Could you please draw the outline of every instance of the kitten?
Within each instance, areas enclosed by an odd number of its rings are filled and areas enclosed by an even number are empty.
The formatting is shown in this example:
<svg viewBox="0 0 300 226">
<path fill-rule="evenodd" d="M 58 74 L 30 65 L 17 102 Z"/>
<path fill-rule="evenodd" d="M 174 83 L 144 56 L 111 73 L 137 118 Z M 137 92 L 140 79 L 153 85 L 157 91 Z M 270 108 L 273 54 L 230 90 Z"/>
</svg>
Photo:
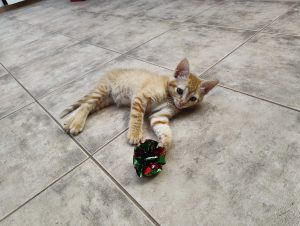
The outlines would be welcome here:
<svg viewBox="0 0 300 226">
<path fill-rule="evenodd" d="M 200 79 L 195 74 L 190 73 L 188 60 L 184 59 L 179 63 L 173 76 L 160 76 L 154 73 L 144 70 L 138 69 L 117 69 L 110 72 L 103 77 L 95 88 L 90 93 L 62 112 L 61 117 L 65 116 L 71 112 L 77 109 L 77 113 L 64 123 L 64 130 L 72 135 L 76 135 L 83 130 L 86 120 L 89 114 L 112 104 L 131 106 L 129 129 L 128 134 L 129 143 L 134 145 L 139 144 L 142 140 L 143 134 L 142 127 L 145 114 L 149 115 L 150 123 L 160 143 L 168 149 L 170 148 L 172 139 L 171 130 L 169 126 L 169 120 L 182 109 L 190 107 L 200 103 L 208 92 L 218 84 L 218 81 L 205 81 Z"/>
</svg>

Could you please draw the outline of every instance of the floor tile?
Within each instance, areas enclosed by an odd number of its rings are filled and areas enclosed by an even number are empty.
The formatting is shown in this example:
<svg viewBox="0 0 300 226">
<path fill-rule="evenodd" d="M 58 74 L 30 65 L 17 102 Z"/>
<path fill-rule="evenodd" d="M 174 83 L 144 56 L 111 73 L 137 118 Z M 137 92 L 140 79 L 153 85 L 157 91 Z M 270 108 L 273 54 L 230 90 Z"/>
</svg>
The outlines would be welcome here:
<svg viewBox="0 0 300 226">
<path fill-rule="evenodd" d="M 124 57 L 121 57 L 103 66 L 98 71 L 98 69 L 88 74 L 83 78 L 64 86 L 45 97 L 40 100 L 44 107 L 58 120 L 63 124 L 64 119 L 60 119 L 59 116 L 62 111 L 86 94 L 95 87 L 99 79 L 107 72 L 112 69 L 119 68 L 142 68 L 161 73 L 168 73 L 167 70 L 133 59 Z M 83 132 L 75 138 L 91 153 L 93 153 L 99 148 L 123 131 L 128 127 L 129 117 L 129 108 L 108 107 L 92 115 L 88 118 L 86 126 Z"/>
<path fill-rule="evenodd" d="M 17 33 L 26 32 L 29 27 L 30 29 L 30 25 L 23 23 L 23 22 L 12 19 L 9 18 L 2 14 L 0 14 L 0 22 L 1 26 L 0 33 L 0 39 L 1 43 L 0 47 L 2 47 L 3 46 L 2 41 L 8 37 L 16 34 Z"/>
<path fill-rule="evenodd" d="M 172 27 L 172 23 L 166 21 L 149 19 L 144 16 L 138 16 L 130 18 L 126 18 L 121 16 L 117 16 L 104 14 L 96 14 L 83 11 L 75 11 L 67 14 L 40 26 L 49 31 L 53 31 L 81 40 L 87 41 L 87 42 L 121 52 L 125 52 L 132 49 L 158 35 L 168 30 Z"/>
<path fill-rule="evenodd" d="M 155 7 L 152 8 L 146 11 L 146 16 L 154 18 L 161 18 L 161 19 L 173 21 L 178 22 L 182 22 L 205 11 L 212 7 L 218 6 L 219 4 L 220 6 L 223 1 L 222 0 L 204 1 L 193 0 L 189 1 L 179 0 L 167 0 L 163 1 L 157 0 L 156 3 Z"/>
<path fill-rule="evenodd" d="M 161 20 L 150 20 L 144 17 L 140 18 L 135 17 L 135 18 L 126 19 L 120 18 L 118 25 L 117 25 L 112 28 L 110 27 L 95 34 L 87 32 L 84 41 L 85 41 L 114 50 L 122 52 L 126 52 L 132 49 L 137 47 L 142 44 L 159 35 L 171 29 L 173 25 L 168 22 L 165 22 Z"/>
<path fill-rule="evenodd" d="M 52 91 L 62 85 L 82 76 L 90 71 L 100 67 L 104 63 L 118 56 L 119 54 L 83 43 L 79 43 L 66 48 L 60 49 L 48 57 L 36 60 L 34 64 L 27 65 L 26 67 L 18 68 L 11 71 L 14 76 L 36 97 L 40 97 Z"/>
<path fill-rule="evenodd" d="M 172 31 L 170 31 L 130 52 L 131 55 L 168 68 L 174 70 L 179 62 L 185 57 L 189 59 L 192 70 L 198 73 L 202 72 L 207 68 L 211 66 L 249 38 L 254 33 L 247 31 L 239 31 L 222 28 L 215 28 L 203 26 L 198 26 L 192 23 L 193 24 L 186 24 Z"/>
<path fill-rule="evenodd" d="M 89 160 L 67 175 L 25 206 L 4 221 L 4 225 L 53 225 L 129 225 L 153 225 L 145 216 L 107 177 L 93 161 Z"/>
<path fill-rule="evenodd" d="M 66 8 L 74 10 L 84 10 L 95 7 L 95 6 L 100 5 L 107 4 L 107 2 L 114 2 L 116 1 L 108 0 L 100 0 L 102 1 L 97 0 L 93 0 L 76 2 L 72 2 L 68 0 L 53 0 L 49 1 L 42 1 L 38 3 L 40 5 L 44 7 L 50 7 L 55 8 L 60 10 Z"/>
<path fill-rule="evenodd" d="M 0 51 L 1 51 L 0 60 L 8 69 L 14 69 L 22 67 L 25 65 L 29 65 L 34 64 L 40 59 L 46 57 L 55 53 L 58 49 L 67 47 L 74 44 L 79 42 L 79 41 L 57 34 L 51 34 L 40 29 L 31 27 L 24 32 L 18 33 L 14 35 L 10 35 L 7 39 L 1 40 Z"/>
<path fill-rule="evenodd" d="M 0 176 L 1 180 L 0 187 L 0 219 L 32 197 L 56 179 L 71 169 L 76 165 L 86 158 L 85 155 L 75 144 L 44 112 L 37 104 L 32 104 L 5 118 L 0 121 Z"/>
<path fill-rule="evenodd" d="M 174 140 L 174 144 L 167 157 L 167 163 L 160 174 L 154 178 L 144 179 L 138 178 L 132 165 L 133 148 L 127 144 L 126 133 L 95 154 L 95 157 L 105 168 L 161 225 L 223 225 L 225 221 L 227 225 L 283 225 L 295 225 L 300 221 L 299 206 L 299 186 L 300 175 L 299 171 L 300 163 L 300 114 L 296 112 L 234 92 L 221 88 L 216 88 L 206 99 L 202 106 L 192 111 L 187 111 L 176 118 L 171 124 Z"/>
<path fill-rule="evenodd" d="M 223 1 L 200 1 L 192 0 L 194 1 L 172 0 L 155 0 L 151 1 L 143 0 L 115 0 L 113 1 L 107 1 L 95 2 L 90 6 L 86 6 L 83 10 L 96 13 L 107 14 L 119 15 L 127 18 L 132 17 L 139 15 L 144 15 L 150 18 L 162 19 L 168 21 L 181 22 L 204 11 L 217 4 Z"/>
<path fill-rule="evenodd" d="M 219 5 L 208 10 L 201 14 L 197 17 L 190 20 L 199 24 L 204 24 L 222 26 L 245 29 L 258 30 L 262 28 L 267 25 L 279 16 L 284 13 L 295 3 L 290 2 L 258 1 L 245 1 L 226 1 L 223 5 Z"/>
<path fill-rule="evenodd" d="M 200 1 L 194 0 L 190 1 L 176 0 L 154 0 L 150 1 L 144 0 L 114 0 L 112 1 L 95 1 L 90 5 L 85 5 L 79 8 L 82 10 L 95 13 L 108 14 L 119 15 L 128 18 L 133 17 L 139 15 L 144 15 L 151 19 L 162 19 L 166 21 L 179 22 L 184 21 L 193 16 L 197 15 L 206 10 L 223 2 L 218 0 L 210 1 Z"/>
<path fill-rule="evenodd" d="M 294 108 L 300 109 L 300 104 L 299 100 L 300 96 L 300 89 L 299 85 L 300 79 L 300 60 L 298 56 L 300 55 L 300 37 L 286 36 L 267 34 L 260 34 L 254 38 L 228 57 L 205 75 L 212 78 L 218 78 L 222 84 L 231 88 L 257 96 Z"/>
<path fill-rule="evenodd" d="M 296 35 L 300 36 L 300 28 L 299 24 L 300 18 L 300 4 L 296 6 L 288 11 L 285 15 L 281 17 L 274 23 L 270 26 L 268 27 L 263 31 L 278 33 L 288 34 L 292 35 Z"/>
<path fill-rule="evenodd" d="M 58 9 L 53 7 L 46 7 L 42 4 L 33 4 L 33 5 L 22 7 L 11 11 L 9 17 L 12 18 L 25 22 L 32 25 L 41 25 L 46 24 L 59 17 L 64 16 L 64 15 L 72 12 L 72 10 L 71 9 L 67 7 Z"/>
<path fill-rule="evenodd" d="M 5 75 L 0 77 L 0 118 L 34 101 L 26 91 L 8 74 Z"/>
<path fill-rule="evenodd" d="M 117 15 L 122 16 L 128 18 L 139 15 L 142 15 L 146 12 L 144 11 L 158 4 L 155 0 L 151 1 L 141 0 L 105 0 L 103 1 L 91 1 L 91 4 L 84 5 L 80 6 L 77 10 L 100 14 L 113 15 Z"/>
</svg>

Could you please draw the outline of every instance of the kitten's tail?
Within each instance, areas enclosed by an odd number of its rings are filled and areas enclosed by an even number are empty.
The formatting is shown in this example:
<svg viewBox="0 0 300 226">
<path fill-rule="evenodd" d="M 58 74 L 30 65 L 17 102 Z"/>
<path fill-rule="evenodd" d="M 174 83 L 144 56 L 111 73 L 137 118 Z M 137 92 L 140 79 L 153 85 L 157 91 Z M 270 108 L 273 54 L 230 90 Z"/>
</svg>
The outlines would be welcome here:
<svg viewBox="0 0 300 226">
<path fill-rule="evenodd" d="M 64 117 L 72 112 L 78 108 L 80 108 L 78 107 L 82 104 L 78 102 L 77 102 L 76 103 L 68 107 L 67 109 L 63 110 L 64 111 L 60 114 L 60 118 L 64 118 Z"/>
<path fill-rule="evenodd" d="M 60 115 L 60 118 L 64 118 L 64 117 L 80 107 L 83 102 L 84 104 L 85 100 L 86 102 L 87 96 L 85 96 L 79 100 L 64 110 L 63 111 Z"/>
</svg>

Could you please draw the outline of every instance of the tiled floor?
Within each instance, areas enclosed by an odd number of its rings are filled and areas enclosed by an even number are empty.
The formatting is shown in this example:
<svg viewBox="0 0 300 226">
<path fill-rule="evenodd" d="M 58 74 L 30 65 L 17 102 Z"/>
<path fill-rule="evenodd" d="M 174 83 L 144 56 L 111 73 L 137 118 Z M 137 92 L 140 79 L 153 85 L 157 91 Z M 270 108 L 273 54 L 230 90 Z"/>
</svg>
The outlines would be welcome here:
<svg viewBox="0 0 300 226">
<path fill-rule="evenodd" d="M 90 0 L 74 3 L 67 0 L 45 0 L 0 14 L 0 225 L 131 225 L 264 225 L 300 225 L 300 0 L 223 0 Z M 184 112 L 172 121 L 174 144 L 162 173 L 151 179 L 141 179 L 137 177 L 132 165 L 133 148 L 126 141 L 129 112 L 127 108 L 110 107 L 89 117 L 84 133 L 72 138 L 62 131 L 62 120 L 57 116 L 64 108 L 86 93 L 105 72 L 116 67 L 133 67 L 144 68 L 161 73 L 170 73 L 182 57 L 188 57 L 193 71 L 206 78 L 217 78 L 222 82 L 197 109 Z M 148 137 L 154 136 L 146 124 L 145 132 Z"/>
</svg>

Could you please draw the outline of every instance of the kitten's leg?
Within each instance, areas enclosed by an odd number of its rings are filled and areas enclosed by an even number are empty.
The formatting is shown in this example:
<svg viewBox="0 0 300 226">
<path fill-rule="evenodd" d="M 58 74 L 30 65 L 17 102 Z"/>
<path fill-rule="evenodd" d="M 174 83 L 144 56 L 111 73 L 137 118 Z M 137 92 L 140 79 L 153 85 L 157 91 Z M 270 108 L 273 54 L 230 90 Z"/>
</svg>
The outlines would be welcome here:
<svg viewBox="0 0 300 226">
<path fill-rule="evenodd" d="M 85 125 L 86 120 L 89 114 L 93 112 L 97 111 L 109 105 L 113 102 L 110 96 L 109 95 L 109 90 L 108 86 L 104 85 L 99 85 L 88 95 L 85 96 L 85 97 L 78 101 L 79 102 L 79 106 L 77 111 L 74 116 L 73 116 L 68 120 L 64 123 L 64 130 L 68 133 L 73 134 L 71 135 L 76 135 L 82 131 Z"/>
<path fill-rule="evenodd" d="M 148 103 L 148 99 L 143 95 L 139 95 L 134 98 L 131 105 L 130 119 L 128 135 L 129 143 L 132 144 L 138 144 L 142 141 L 143 137 L 143 133 L 142 128 L 144 117 L 145 111 Z"/>
<path fill-rule="evenodd" d="M 172 134 L 171 129 L 169 125 L 169 117 L 163 114 L 157 114 L 150 116 L 150 122 L 151 126 L 159 141 L 159 144 L 165 147 L 167 151 L 169 149 L 170 149 L 172 142 Z"/>
</svg>

